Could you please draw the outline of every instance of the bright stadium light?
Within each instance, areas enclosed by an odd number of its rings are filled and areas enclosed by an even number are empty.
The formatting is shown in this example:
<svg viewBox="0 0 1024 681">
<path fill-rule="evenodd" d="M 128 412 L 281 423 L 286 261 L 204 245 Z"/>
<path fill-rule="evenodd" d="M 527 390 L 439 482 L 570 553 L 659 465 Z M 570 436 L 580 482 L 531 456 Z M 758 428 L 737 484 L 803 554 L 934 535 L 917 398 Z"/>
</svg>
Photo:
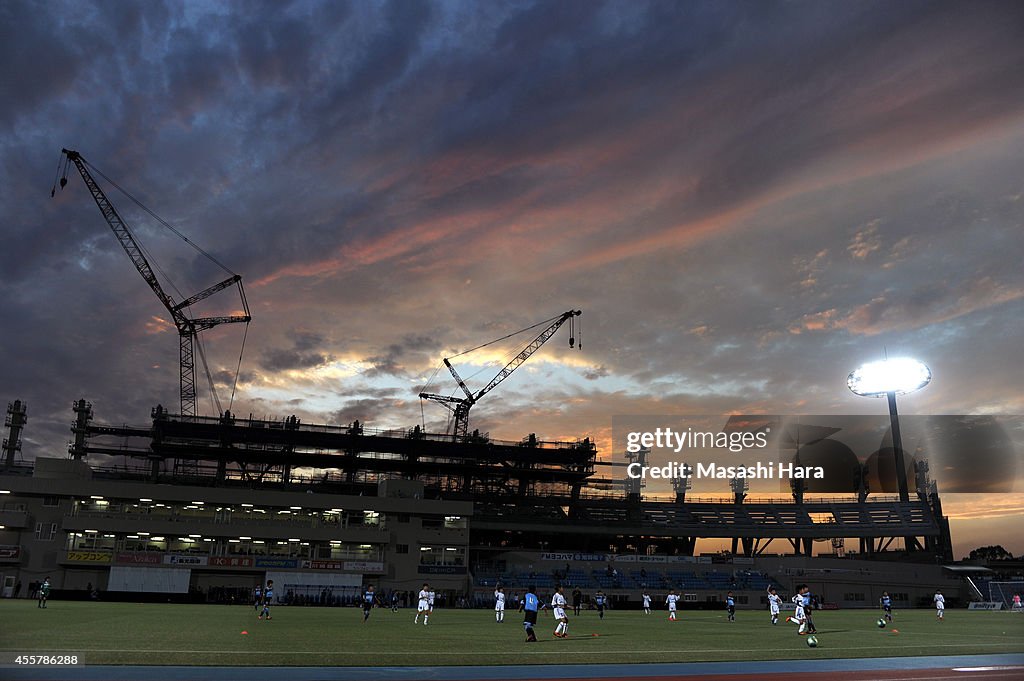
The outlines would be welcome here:
<svg viewBox="0 0 1024 681">
<path fill-rule="evenodd" d="M 909 492 L 895 396 L 917 391 L 930 383 L 932 376 L 930 368 L 921 361 L 907 357 L 899 357 L 866 363 L 848 375 L 847 384 L 850 390 L 859 396 L 872 397 L 886 397 L 889 407 L 892 442 L 900 500 L 904 502 L 909 501 Z"/>
<path fill-rule="evenodd" d="M 906 394 L 923 388 L 931 381 L 932 375 L 928 366 L 919 360 L 903 357 L 866 363 L 848 375 L 847 384 L 849 389 L 857 395 L 871 397 L 883 397 L 891 393 L 897 395 Z"/>
</svg>

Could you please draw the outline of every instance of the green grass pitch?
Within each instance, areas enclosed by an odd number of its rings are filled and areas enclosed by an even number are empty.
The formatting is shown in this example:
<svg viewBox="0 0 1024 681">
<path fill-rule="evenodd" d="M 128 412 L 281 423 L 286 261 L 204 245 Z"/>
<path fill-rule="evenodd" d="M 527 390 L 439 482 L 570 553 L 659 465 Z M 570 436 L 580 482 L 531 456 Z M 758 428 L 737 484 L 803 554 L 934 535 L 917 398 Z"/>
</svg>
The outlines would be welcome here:
<svg viewBox="0 0 1024 681">
<path fill-rule="evenodd" d="M 678 622 L 668 622 L 666 612 L 613 611 L 602 620 L 592 611 L 570 619 L 570 639 L 554 639 L 551 611 L 542 611 L 538 628 L 539 643 L 525 644 L 520 614 L 507 611 L 505 624 L 496 624 L 492 610 L 437 610 L 427 626 L 413 624 L 414 611 L 376 609 L 365 625 L 357 608 L 274 608 L 272 621 L 258 621 L 252 607 L 235 606 L 68 602 L 52 601 L 44 611 L 28 600 L 4 600 L 0 604 L 0 653 L 77 654 L 88 664 L 313 666 L 535 664 L 672 662 L 937 655 L 1024 652 L 1024 615 L 950 609 L 944 622 L 937 622 L 932 610 L 898 612 L 895 624 L 883 630 L 876 627 L 877 610 L 823 611 L 816 614 L 819 648 L 809 649 L 793 624 L 770 625 L 766 612 L 738 611 L 736 623 L 728 623 L 723 612 L 681 611 Z"/>
</svg>

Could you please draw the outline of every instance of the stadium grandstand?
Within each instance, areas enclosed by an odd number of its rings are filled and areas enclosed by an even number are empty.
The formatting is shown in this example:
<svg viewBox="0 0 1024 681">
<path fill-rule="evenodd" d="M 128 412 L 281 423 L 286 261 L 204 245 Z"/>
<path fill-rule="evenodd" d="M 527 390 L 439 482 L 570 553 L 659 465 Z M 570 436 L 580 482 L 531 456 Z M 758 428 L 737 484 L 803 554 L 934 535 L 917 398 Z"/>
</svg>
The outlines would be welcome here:
<svg viewBox="0 0 1024 681">
<path fill-rule="evenodd" d="M 942 568 L 952 559 L 948 529 L 934 485 L 905 500 L 878 495 L 736 500 L 677 497 L 675 501 L 649 500 L 615 487 L 591 439 L 548 443 L 531 434 L 519 441 L 499 441 L 477 432 L 459 437 L 414 429 L 381 431 L 355 423 L 344 426 L 310 425 L 295 419 L 176 416 L 157 406 L 145 426 L 95 424 L 90 403 L 74 402 L 73 440 L 66 457 L 24 460 L 13 449 L 5 454 L 0 477 L 0 571 L 5 597 L 28 595 L 31 586 L 49 577 L 54 597 L 229 602 L 246 598 L 261 581 L 274 578 L 281 603 L 345 606 L 370 581 L 405 605 L 425 581 L 431 583 L 443 605 L 490 604 L 494 586 L 501 585 L 513 596 L 531 584 L 546 591 L 558 584 L 584 592 L 605 591 L 613 607 L 637 607 L 644 590 L 662 601 L 669 588 L 681 593 L 684 606 L 710 607 L 734 590 L 739 607 L 762 607 L 769 584 L 786 592 L 805 581 L 833 607 L 873 607 L 884 589 L 902 606 L 924 605 L 938 587 L 952 603 L 973 598 L 961 574 Z M 733 549 L 700 556 L 695 549 L 702 538 L 732 544 Z M 858 541 L 858 551 L 843 551 L 844 540 Z"/>
</svg>

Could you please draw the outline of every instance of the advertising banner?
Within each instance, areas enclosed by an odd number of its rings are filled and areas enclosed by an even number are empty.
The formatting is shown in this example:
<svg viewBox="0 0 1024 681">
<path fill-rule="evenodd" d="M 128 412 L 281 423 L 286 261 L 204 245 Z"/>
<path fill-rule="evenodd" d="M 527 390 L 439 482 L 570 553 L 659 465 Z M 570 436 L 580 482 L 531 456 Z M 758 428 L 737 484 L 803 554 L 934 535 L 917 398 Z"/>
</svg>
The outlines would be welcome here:
<svg viewBox="0 0 1024 681">
<path fill-rule="evenodd" d="M 208 564 L 215 567 L 228 567 L 251 568 L 254 564 L 254 560 L 250 557 L 210 557 Z"/>
<path fill-rule="evenodd" d="M 580 553 L 564 552 L 556 553 L 542 553 L 540 559 L 544 561 L 556 561 L 560 562 L 573 561 L 598 561 L 603 562 L 607 560 L 607 554 Z"/>
<path fill-rule="evenodd" d="M 120 564 L 140 565 L 161 564 L 163 561 L 164 554 L 156 552 L 125 552 L 116 554 L 115 561 Z"/>
<path fill-rule="evenodd" d="M 87 551 L 75 551 L 67 551 L 65 560 L 68 562 L 107 564 L 111 563 L 113 558 L 112 554 L 107 552 Z"/>
<path fill-rule="evenodd" d="M 163 563 L 171 565 L 192 566 L 206 566 L 208 563 L 208 556 L 197 556 L 178 554 L 168 554 L 163 556 Z"/>
<path fill-rule="evenodd" d="M 299 567 L 299 562 L 297 559 L 285 558 L 255 558 L 254 562 L 254 566 L 258 568 L 293 569 Z"/>
<path fill-rule="evenodd" d="M 466 574 L 467 570 L 465 566 L 449 566 L 427 565 L 420 565 L 417 571 L 421 574 L 453 575 Z"/>
<path fill-rule="evenodd" d="M 303 560 L 300 567 L 304 569 L 325 570 L 339 570 L 344 569 L 344 562 L 336 560 Z"/>
</svg>

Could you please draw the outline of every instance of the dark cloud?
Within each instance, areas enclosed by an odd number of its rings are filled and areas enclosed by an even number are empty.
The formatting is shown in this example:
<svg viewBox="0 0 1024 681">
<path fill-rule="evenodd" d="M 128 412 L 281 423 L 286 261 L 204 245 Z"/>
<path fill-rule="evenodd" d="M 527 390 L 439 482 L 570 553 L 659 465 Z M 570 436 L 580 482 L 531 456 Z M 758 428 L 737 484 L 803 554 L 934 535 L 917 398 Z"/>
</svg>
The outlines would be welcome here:
<svg viewBox="0 0 1024 681">
<path fill-rule="evenodd" d="M 322 366 L 332 361 L 333 357 L 328 353 L 319 351 L 325 344 L 324 338 L 320 334 L 309 332 L 292 332 L 288 334 L 292 340 L 292 348 L 276 348 L 265 351 L 262 355 L 260 361 L 260 366 L 265 370 L 273 373 L 282 371 L 308 369 Z"/>
<path fill-rule="evenodd" d="M 295 413 L 307 421 L 364 421 L 388 427 L 445 427 L 445 410 L 414 398 L 442 359 L 576 306 L 583 309 L 583 352 L 568 351 L 563 331 L 472 411 L 472 423 L 502 438 L 604 436 L 615 412 L 868 411 L 878 406 L 850 395 L 842 382 L 852 366 L 887 351 L 923 355 L 936 373 L 932 386 L 905 401 L 920 412 L 1021 412 L 1019 344 L 1023 323 L 1024 125 L 1024 5 L 1018 2 L 605 2 L 305 2 L 240 8 L 168 3 L 2 3 L 0 16 L 0 199 L 5 208 L 0 259 L 0 388 L 30 404 L 26 452 L 62 454 L 72 398 L 89 397 L 101 421 L 143 423 L 154 403 L 177 404 L 177 339 L 159 302 L 133 269 L 77 177 L 50 201 L 57 150 L 71 146 L 244 278 L 253 314 L 233 411 L 270 416 Z M 161 282 L 187 295 L 227 276 L 112 190 L 110 195 L 160 269 Z M 243 329 L 219 328 L 206 335 L 205 346 L 222 401 L 233 384 Z M 526 341 L 520 337 L 456 360 L 472 387 L 494 374 Z M 227 295 L 208 300 L 203 312 L 231 313 L 238 299 Z M 443 370 L 430 389 L 457 390 Z"/>
</svg>

